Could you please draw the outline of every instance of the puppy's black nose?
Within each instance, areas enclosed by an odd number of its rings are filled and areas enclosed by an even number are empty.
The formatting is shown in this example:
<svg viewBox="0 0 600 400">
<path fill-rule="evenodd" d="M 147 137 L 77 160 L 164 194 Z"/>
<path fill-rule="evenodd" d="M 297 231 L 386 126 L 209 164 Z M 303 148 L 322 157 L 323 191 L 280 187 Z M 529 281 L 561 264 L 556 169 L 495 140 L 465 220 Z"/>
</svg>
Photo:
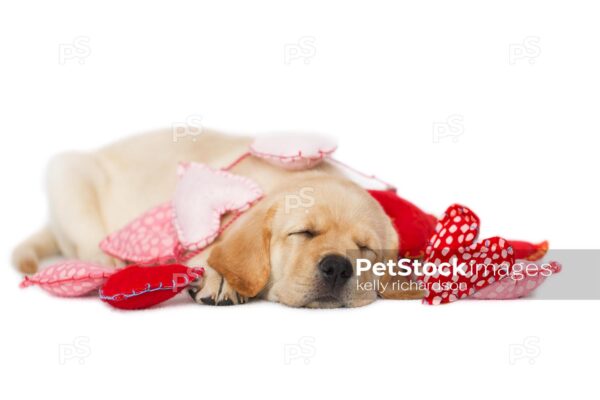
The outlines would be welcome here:
<svg viewBox="0 0 600 400">
<path fill-rule="evenodd" d="M 319 261 L 318 268 L 320 271 L 324 281 L 334 289 L 341 286 L 346 283 L 351 276 L 352 276 L 353 270 L 351 262 L 345 257 L 338 255 L 327 255 Z"/>
</svg>

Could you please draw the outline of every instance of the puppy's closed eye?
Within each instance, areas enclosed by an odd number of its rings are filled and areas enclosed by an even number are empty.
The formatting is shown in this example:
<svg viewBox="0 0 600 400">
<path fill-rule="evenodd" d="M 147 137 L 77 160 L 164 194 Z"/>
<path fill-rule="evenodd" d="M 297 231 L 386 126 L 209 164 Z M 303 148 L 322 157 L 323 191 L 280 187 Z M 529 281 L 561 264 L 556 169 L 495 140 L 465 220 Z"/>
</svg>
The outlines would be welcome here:
<svg viewBox="0 0 600 400">
<path fill-rule="evenodd" d="M 371 259 L 371 258 L 375 259 L 380 257 L 380 253 L 372 248 L 372 246 L 363 242 L 358 241 L 356 244 L 361 255 L 363 257 Z"/>
<path fill-rule="evenodd" d="M 364 244 L 358 243 L 357 244 L 357 245 L 360 251 L 363 252 L 369 251 L 373 251 L 369 246 Z"/>
<path fill-rule="evenodd" d="M 313 238 L 318 235 L 318 233 L 312 230 L 308 229 L 304 229 L 300 230 L 294 231 L 288 234 L 288 236 L 301 236 L 309 239 Z"/>
</svg>

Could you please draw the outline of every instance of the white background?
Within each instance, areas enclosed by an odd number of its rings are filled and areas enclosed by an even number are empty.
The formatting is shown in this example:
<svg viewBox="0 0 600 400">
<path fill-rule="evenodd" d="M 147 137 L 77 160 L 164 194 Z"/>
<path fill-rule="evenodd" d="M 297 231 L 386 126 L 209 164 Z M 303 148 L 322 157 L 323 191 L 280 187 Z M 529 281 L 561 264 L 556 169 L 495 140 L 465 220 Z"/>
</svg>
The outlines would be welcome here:
<svg viewBox="0 0 600 400">
<path fill-rule="evenodd" d="M 127 135 L 191 120 L 228 132 L 250 134 L 280 130 L 312 130 L 336 136 L 340 142 L 339 158 L 396 184 L 400 194 L 437 215 L 453 202 L 465 203 L 482 217 L 482 234 L 534 240 L 549 239 L 555 249 L 598 248 L 598 119 L 600 72 L 598 11 L 594 2 L 503 1 L 326 2 L 322 1 L 166 1 L 159 5 L 148 1 L 20 1 L 3 1 L 0 7 L 0 118 L 2 193 L 2 324 L 0 362 L 4 370 L 0 392 L 13 398 L 206 398 L 319 398 L 327 396 L 362 398 L 464 398 L 551 397 L 595 398 L 599 351 L 598 302 L 554 301 L 459 302 L 450 306 L 428 307 L 416 302 L 381 302 L 359 309 L 321 311 L 293 309 L 265 302 L 221 309 L 194 305 L 185 298 L 159 309 L 130 313 L 115 312 L 96 299 L 68 300 L 53 298 L 36 288 L 18 290 L 19 275 L 8 267 L 11 247 L 44 222 L 46 212 L 42 181 L 44 166 L 51 155 L 69 149 L 92 149 Z M 64 359 L 58 355 L 76 349 L 81 357 Z M 306 358 L 285 358 L 301 347 Z M 520 350 L 528 350 L 530 358 L 510 358 Z M 74 49 L 78 58 L 63 57 Z"/>
</svg>

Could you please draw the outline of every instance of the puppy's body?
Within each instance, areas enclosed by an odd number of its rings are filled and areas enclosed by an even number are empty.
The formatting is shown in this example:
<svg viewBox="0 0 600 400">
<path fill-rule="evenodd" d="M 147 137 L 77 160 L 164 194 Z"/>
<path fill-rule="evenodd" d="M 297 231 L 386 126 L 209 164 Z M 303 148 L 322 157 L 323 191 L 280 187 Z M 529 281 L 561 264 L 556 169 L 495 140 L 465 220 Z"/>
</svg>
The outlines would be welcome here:
<svg viewBox="0 0 600 400">
<path fill-rule="evenodd" d="M 349 251 L 363 248 L 392 250 L 397 248 L 397 239 L 389 221 L 379 206 L 365 191 L 343 178 L 341 172 L 329 163 L 323 163 L 309 172 L 290 172 L 253 157 L 248 157 L 231 168 L 233 173 L 251 178 L 264 190 L 265 198 L 244 215 L 215 242 L 198 256 L 189 261 L 190 265 L 209 265 L 203 284 L 193 293 L 196 300 L 211 304 L 233 304 L 243 302 L 245 298 L 258 296 L 296 306 L 357 306 L 373 301 L 377 292 L 357 293 L 345 276 L 343 286 L 330 276 L 324 277 L 322 261 L 325 256 L 334 254 L 342 256 Z M 97 244 L 108 234 L 117 230 L 148 209 L 171 199 L 176 185 L 176 167 L 181 162 L 200 162 L 219 169 L 230 164 L 247 151 L 251 138 L 227 136 L 206 130 L 201 135 L 175 140 L 171 131 L 156 132 L 134 137 L 111 145 L 93 153 L 69 153 L 54 157 L 48 168 L 48 188 L 50 219 L 48 225 L 17 248 L 12 260 L 24 272 L 34 272 L 43 257 L 59 253 L 67 257 L 113 265 L 119 263 L 101 252 Z M 285 202 L 286 196 L 301 196 L 306 188 L 311 194 L 313 202 L 309 208 L 288 210 Z M 350 280 L 373 278 L 365 275 Z"/>
</svg>

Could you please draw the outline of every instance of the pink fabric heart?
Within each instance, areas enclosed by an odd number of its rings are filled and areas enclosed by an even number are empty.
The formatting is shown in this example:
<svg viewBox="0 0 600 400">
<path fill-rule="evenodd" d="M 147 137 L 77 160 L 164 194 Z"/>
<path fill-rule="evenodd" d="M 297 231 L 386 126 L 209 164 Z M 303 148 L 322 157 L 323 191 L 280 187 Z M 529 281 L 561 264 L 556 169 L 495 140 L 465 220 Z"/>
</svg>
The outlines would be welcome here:
<svg viewBox="0 0 600 400">
<path fill-rule="evenodd" d="M 545 281 L 547 277 L 560 272 L 562 268 L 560 264 L 556 262 L 552 262 L 545 264 L 545 268 L 541 268 L 543 264 L 537 264 L 527 261 L 521 263 L 529 268 L 526 274 L 513 271 L 511 275 L 492 284 L 475 293 L 471 298 L 480 299 L 484 299 L 503 300 L 514 299 L 526 296 L 531 293 Z M 514 265 L 517 265 L 521 262 L 518 262 Z"/>
<path fill-rule="evenodd" d="M 291 133 L 284 135 L 278 135 L 260 136 L 256 138 L 250 147 L 250 151 L 252 155 L 262 158 L 271 163 L 290 170 L 309 169 L 321 162 L 327 156 L 331 154 L 336 150 L 337 146 L 335 141 L 327 137 L 311 134 L 296 134 Z"/>
<path fill-rule="evenodd" d="M 107 278 L 115 272 L 112 268 L 105 267 L 97 264 L 74 260 L 68 260 L 59 262 L 46 268 L 34 275 L 25 277 L 20 285 L 22 288 L 37 285 L 54 295 L 65 297 L 71 297 L 82 296 L 99 288 Z"/>
<path fill-rule="evenodd" d="M 244 211 L 263 196 L 261 189 L 251 180 L 222 170 L 215 170 L 203 164 L 191 163 L 182 165 L 180 169 L 180 177 L 172 203 L 174 212 L 174 224 L 180 243 L 189 251 L 194 251 L 204 248 L 214 241 L 221 232 L 220 220 L 221 216 L 229 212 L 240 213 Z"/>
<path fill-rule="evenodd" d="M 220 221 L 222 215 L 230 211 L 241 213 L 262 196 L 262 192 L 255 183 L 246 178 L 220 170 L 214 170 L 205 165 L 200 164 L 186 163 L 179 166 L 178 170 L 179 180 L 173 201 L 169 201 L 151 209 L 102 241 L 100 245 L 101 249 L 112 256 L 131 263 L 146 265 L 154 265 L 186 261 L 211 243 L 228 225 L 221 226 Z"/>
<path fill-rule="evenodd" d="M 173 212 L 171 202 L 167 202 L 149 210 L 118 231 L 105 238 L 100 244 L 100 248 L 109 255 L 128 262 L 149 265 L 162 264 L 175 261 L 180 262 L 188 258 L 188 253 L 179 241 L 176 230 L 173 224 Z"/>
</svg>

